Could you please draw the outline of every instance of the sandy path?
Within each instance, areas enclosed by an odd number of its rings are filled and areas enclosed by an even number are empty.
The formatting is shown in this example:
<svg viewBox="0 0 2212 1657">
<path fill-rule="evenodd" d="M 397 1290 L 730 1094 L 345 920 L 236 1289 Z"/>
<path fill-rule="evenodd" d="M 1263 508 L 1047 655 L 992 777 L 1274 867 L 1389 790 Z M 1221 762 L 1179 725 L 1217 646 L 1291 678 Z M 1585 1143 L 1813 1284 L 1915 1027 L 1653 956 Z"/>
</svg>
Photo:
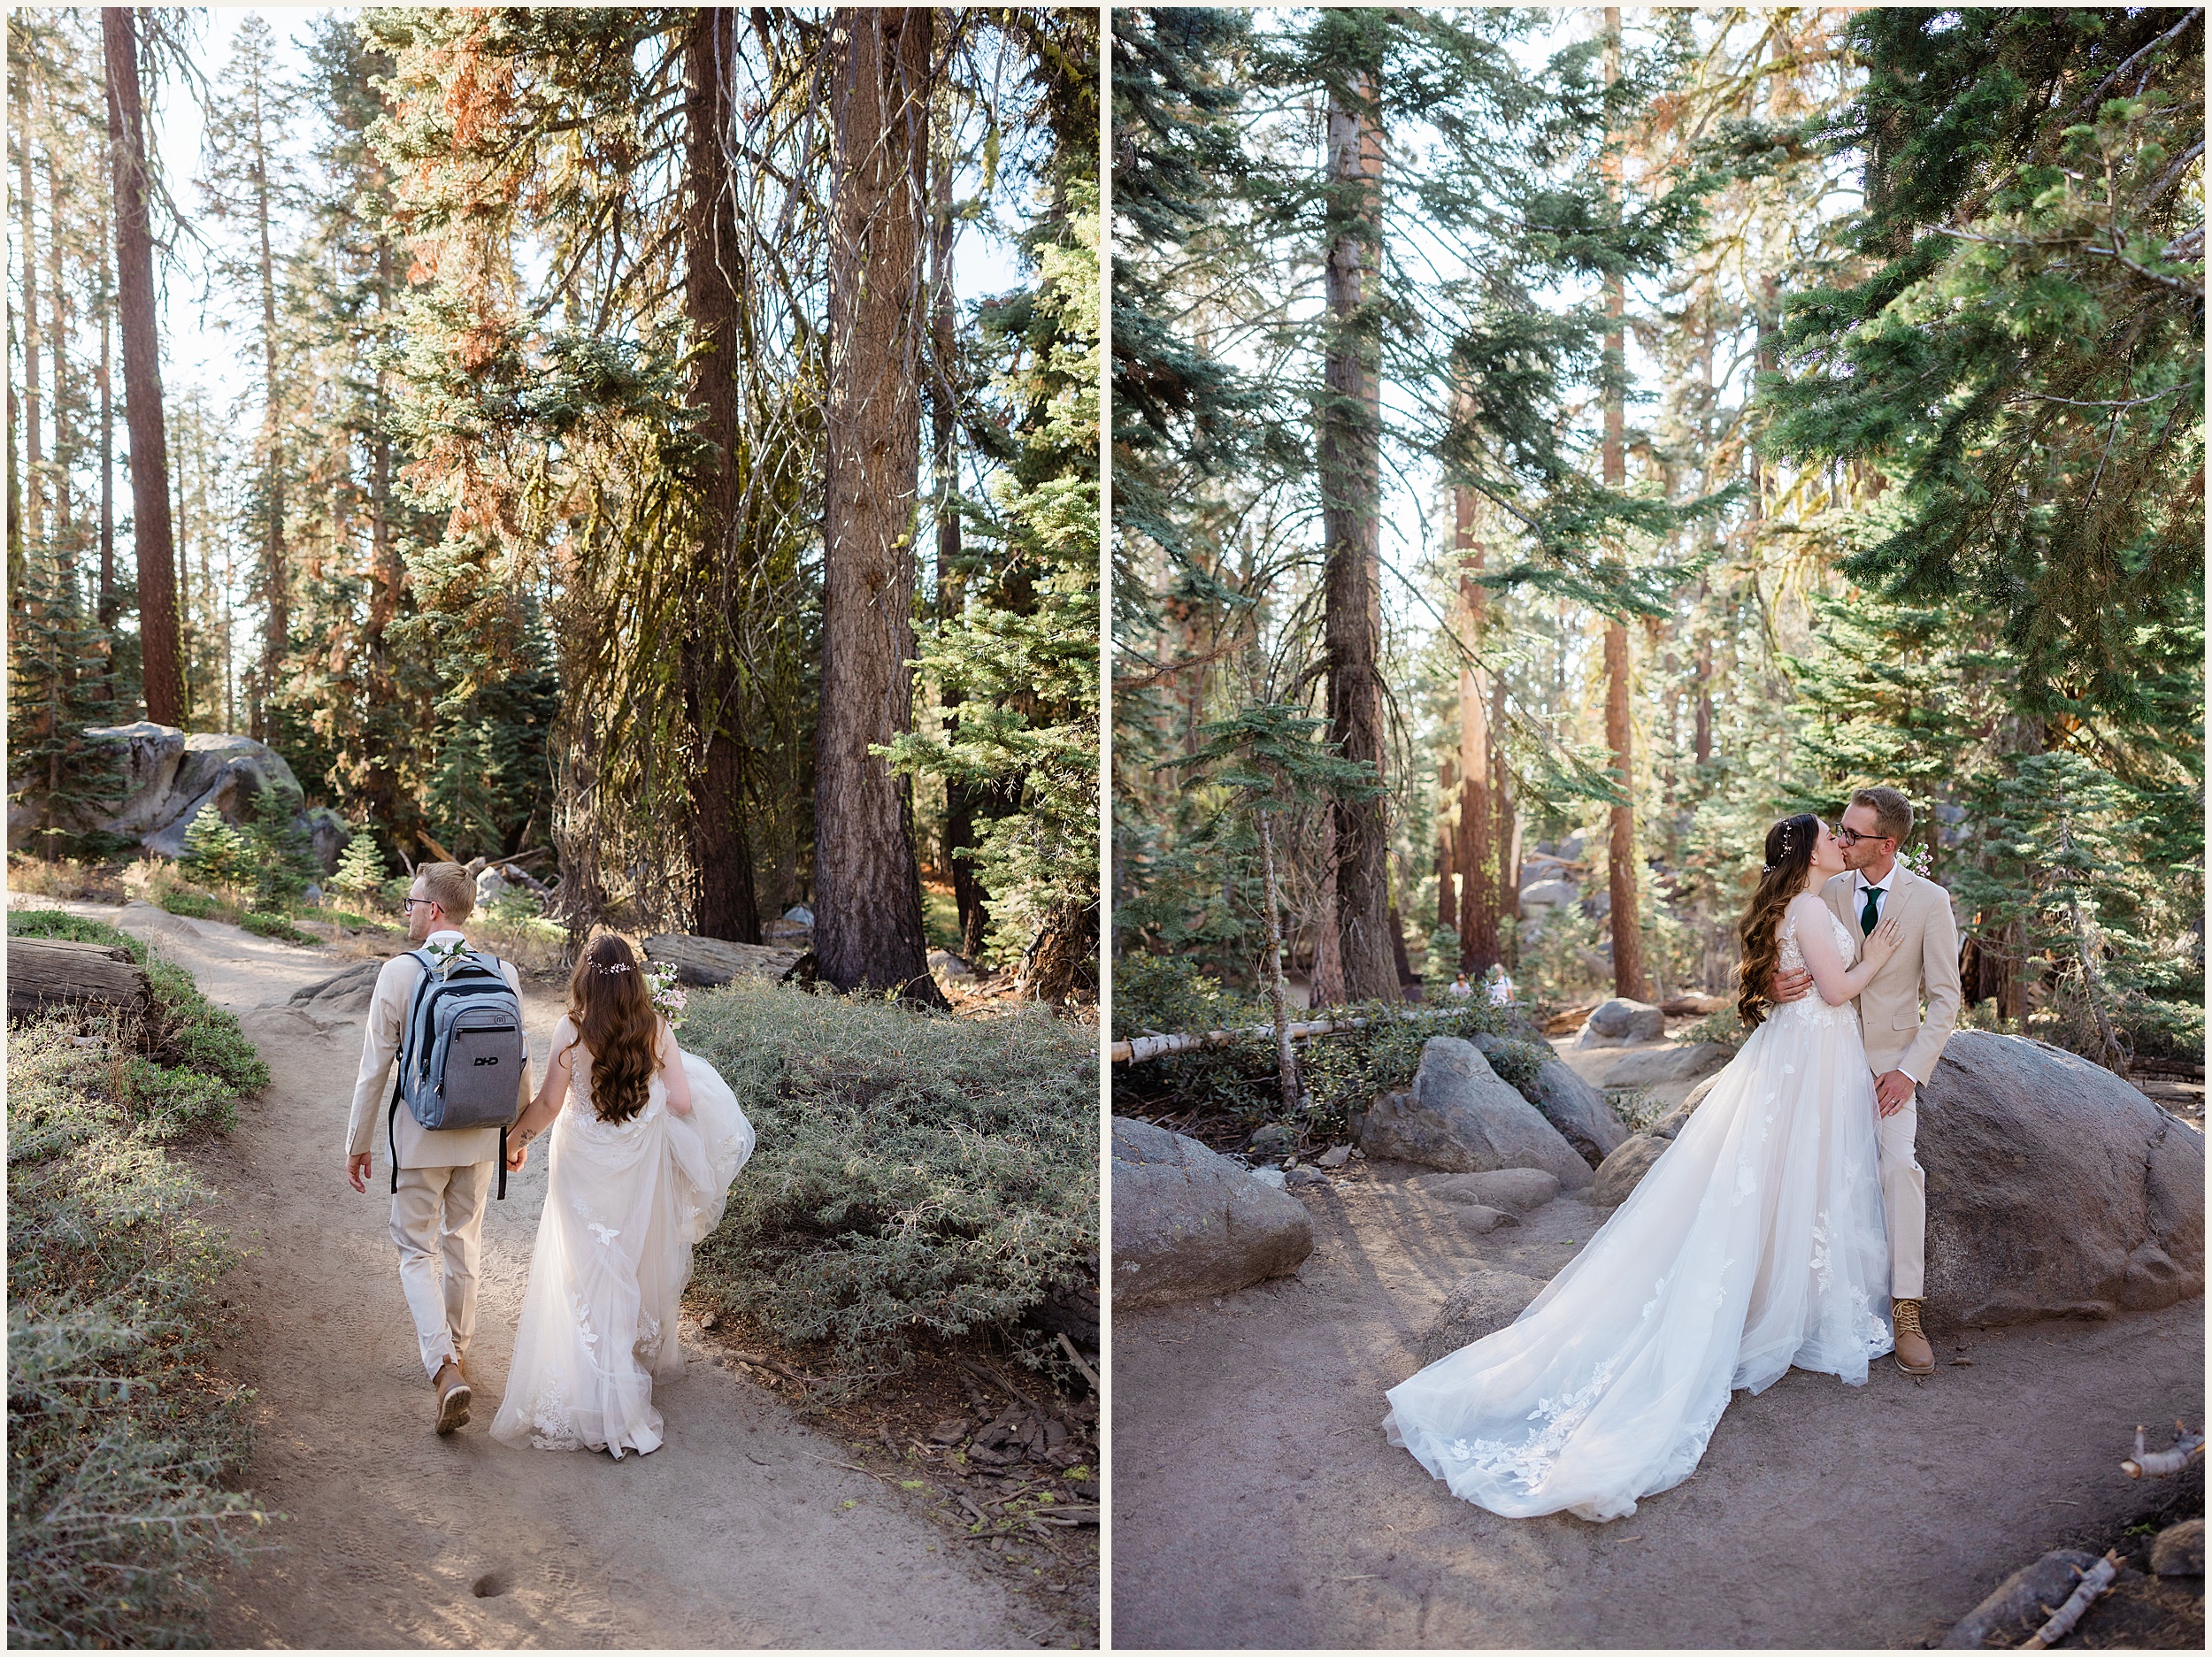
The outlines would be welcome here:
<svg viewBox="0 0 2212 1657">
<path fill-rule="evenodd" d="M 260 1390 L 260 1425 L 248 1483 L 267 1507 L 288 1515 L 266 1552 L 221 1585 L 211 1633 L 216 1646 L 452 1647 L 1004 1647 L 1049 1639 L 1051 1626 L 997 1585 L 949 1560 L 942 1531 L 872 1478 L 838 1468 L 842 1446 L 803 1425 L 772 1396 L 695 1357 L 685 1380 L 656 1394 L 668 1424 L 665 1446 L 647 1458 L 512 1451 L 489 1439 L 546 1181 L 539 1155 L 488 1214 L 473 1364 L 479 1391 L 471 1425 L 446 1440 L 431 1431 L 432 1401 L 397 1280 L 381 1152 L 368 1195 L 343 1183 L 342 1136 L 361 1045 L 361 1016 L 323 1020 L 282 1005 L 290 991 L 350 964 L 344 959 L 134 908 L 125 924 L 194 973 L 208 995 L 239 1016 L 275 1077 L 227 1142 L 196 1160 L 222 1193 L 222 1220 L 250 1255 L 219 1287 L 238 1308 L 237 1344 L 217 1362 Z M 525 1022 L 540 1075 L 559 999 L 529 986 Z M 10 895 L 12 907 L 60 907 L 115 921 L 117 909 Z"/>
<path fill-rule="evenodd" d="M 1755 1400 L 1739 1392 L 1692 1480 L 1606 1527 L 1564 1517 L 1509 1522 L 1457 1500 L 1381 1434 L 1382 1391 L 1415 1369 L 1418 1339 L 1457 1277 L 1485 1262 L 1548 1278 L 1603 1217 L 1586 1202 L 1564 1198 L 1486 1238 L 1471 1235 L 1446 1205 L 1383 1183 L 1346 1183 L 1307 1197 L 1317 1248 L 1297 1278 L 1115 1320 L 1114 1641 L 1122 1647 L 1872 1647 L 1917 1645 L 1943 1631 L 2017 1565 L 2155 1503 L 2160 1493 L 2117 1474 L 2135 1424 L 2200 1411 L 2204 1392 L 2203 1301 L 2107 1323 L 2068 1323 L 1938 1338 L 1939 1357 L 1971 1356 L 1972 1368 L 1943 1367 L 1923 1386 L 1883 1363 L 1863 1389 L 1795 1370 Z"/>
</svg>

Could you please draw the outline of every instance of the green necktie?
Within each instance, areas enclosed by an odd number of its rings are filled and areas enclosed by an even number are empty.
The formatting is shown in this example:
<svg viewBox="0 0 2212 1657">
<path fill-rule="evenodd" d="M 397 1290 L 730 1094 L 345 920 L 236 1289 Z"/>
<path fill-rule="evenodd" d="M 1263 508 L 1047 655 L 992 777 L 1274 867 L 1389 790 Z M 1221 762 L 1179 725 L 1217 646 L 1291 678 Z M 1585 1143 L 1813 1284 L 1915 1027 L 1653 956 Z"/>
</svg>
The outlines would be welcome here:
<svg viewBox="0 0 2212 1657">
<path fill-rule="evenodd" d="M 1864 901 L 1860 921 L 1863 935 L 1871 933 L 1878 921 L 1878 901 L 1883 889 L 1878 886 L 1867 886 L 1864 892 Z"/>
</svg>

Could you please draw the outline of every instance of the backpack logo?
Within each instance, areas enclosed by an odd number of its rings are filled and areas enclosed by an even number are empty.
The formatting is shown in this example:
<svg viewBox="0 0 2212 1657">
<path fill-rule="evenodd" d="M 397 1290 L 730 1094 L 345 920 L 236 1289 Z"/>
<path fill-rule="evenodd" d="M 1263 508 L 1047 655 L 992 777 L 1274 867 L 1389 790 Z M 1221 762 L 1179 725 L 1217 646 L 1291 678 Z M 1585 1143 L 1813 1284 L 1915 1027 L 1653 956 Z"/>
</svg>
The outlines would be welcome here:
<svg viewBox="0 0 2212 1657">
<path fill-rule="evenodd" d="M 474 1059 L 473 1063 L 477 1066 L 496 1065 L 499 1062 L 497 1055 L 483 1055 Z"/>
</svg>

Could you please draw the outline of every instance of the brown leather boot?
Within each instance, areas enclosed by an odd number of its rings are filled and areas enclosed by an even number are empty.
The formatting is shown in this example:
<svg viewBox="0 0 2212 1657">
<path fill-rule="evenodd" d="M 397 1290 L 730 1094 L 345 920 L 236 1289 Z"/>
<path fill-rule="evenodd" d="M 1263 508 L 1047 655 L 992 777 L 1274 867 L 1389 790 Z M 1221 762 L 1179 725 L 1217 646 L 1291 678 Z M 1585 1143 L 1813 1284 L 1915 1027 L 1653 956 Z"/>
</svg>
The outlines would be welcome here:
<svg viewBox="0 0 2212 1657">
<path fill-rule="evenodd" d="M 440 1404 L 434 1431 L 442 1436 L 449 1434 L 468 1423 L 472 1398 L 472 1389 L 457 1362 L 449 1359 L 441 1368 L 434 1383 Z"/>
<path fill-rule="evenodd" d="M 1935 1366 L 1932 1347 L 1922 1327 L 1920 1299 L 1893 1300 L 1893 1346 L 1898 1367 L 1907 1374 L 1917 1377 L 1932 1374 Z"/>
</svg>

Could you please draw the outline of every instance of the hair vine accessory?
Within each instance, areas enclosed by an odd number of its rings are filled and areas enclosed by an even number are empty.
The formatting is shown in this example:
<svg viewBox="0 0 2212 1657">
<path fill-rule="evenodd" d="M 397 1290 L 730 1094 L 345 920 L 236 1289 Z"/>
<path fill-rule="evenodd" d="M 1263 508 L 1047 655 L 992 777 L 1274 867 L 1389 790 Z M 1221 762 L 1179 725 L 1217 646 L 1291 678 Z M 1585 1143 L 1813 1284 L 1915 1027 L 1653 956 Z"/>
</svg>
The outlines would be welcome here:
<svg viewBox="0 0 2212 1657">
<path fill-rule="evenodd" d="M 632 970 L 628 963 L 595 963 L 601 971 L 606 973 L 625 973 Z"/>
</svg>

